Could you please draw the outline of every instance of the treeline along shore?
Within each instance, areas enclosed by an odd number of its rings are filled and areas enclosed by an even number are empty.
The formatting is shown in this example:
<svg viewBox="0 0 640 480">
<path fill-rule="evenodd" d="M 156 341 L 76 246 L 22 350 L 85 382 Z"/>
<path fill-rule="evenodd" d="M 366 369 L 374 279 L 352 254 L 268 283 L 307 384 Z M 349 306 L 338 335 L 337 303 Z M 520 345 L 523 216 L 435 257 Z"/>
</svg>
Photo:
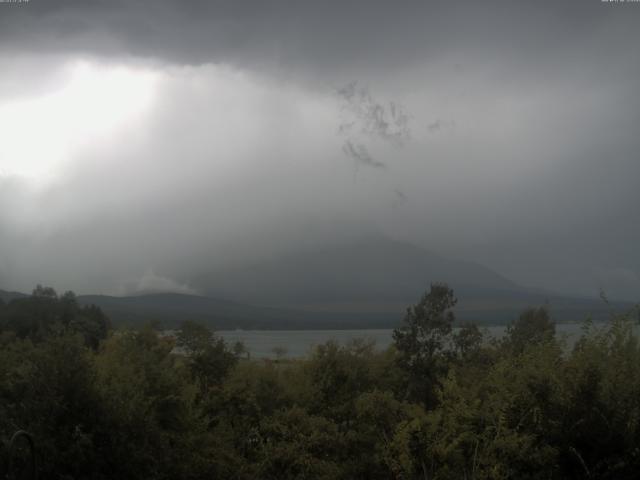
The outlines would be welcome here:
<svg viewBox="0 0 640 480">
<path fill-rule="evenodd" d="M 38 286 L 31 295 L 0 303 L 0 479 L 7 473 L 7 466 L 30 468 L 19 450 L 10 452 L 9 443 L 14 432 L 25 429 L 35 441 L 37 474 L 44 479 L 457 479 L 636 479 L 640 470 L 640 347 L 634 328 L 638 321 L 638 310 L 615 315 L 606 323 L 592 323 L 585 318 L 580 336 L 569 346 L 556 330 L 554 321 L 544 307 L 527 308 L 507 329 L 503 337 L 486 339 L 481 328 L 470 324 L 454 329 L 455 293 L 445 284 L 433 284 L 398 324 L 389 347 L 377 350 L 370 341 L 354 339 L 343 345 L 330 341 L 318 345 L 304 358 L 248 359 L 242 342 L 230 343 L 198 322 L 186 321 L 169 336 L 151 324 L 135 329 L 114 329 L 100 307 L 80 304 L 72 292 L 59 295 L 52 289 Z"/>
</svg>

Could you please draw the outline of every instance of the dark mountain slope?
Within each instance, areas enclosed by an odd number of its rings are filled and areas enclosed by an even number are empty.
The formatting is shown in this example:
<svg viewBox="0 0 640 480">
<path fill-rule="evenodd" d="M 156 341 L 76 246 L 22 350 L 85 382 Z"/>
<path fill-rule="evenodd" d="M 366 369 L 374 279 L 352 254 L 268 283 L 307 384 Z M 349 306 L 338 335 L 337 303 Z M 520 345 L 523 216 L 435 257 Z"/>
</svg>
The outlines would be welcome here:
<svg viewBox="0 0 640 480">
<path fill-rule="evenodd" d="M 0 300 L 4 301 L 6 303 L 14 299 L 27 297 L 28 295 L 18 292 L 13 292 L 2 290 L 0 290 Z"/>
<path fill-rule="evenodd" d="M 290 253 L 271 260 L 217 272 L 203 272 L 191 281 L 209 296 L 198 296 L 168 293 L 149 294 L 126 297 L 87 295 L 78 297 L 81 303 L 99 305 L 118 324 L 139 325 L 149 321 L 158 321 L 168 329 L 187 319 L 203 322 L 217 329 L 248 329 L 375 328 L 396 326 L 404 314 L 406 307 L 416 302 L 432 282 L 447 282 L 454 290 L 459 300 L 455 313 L 460 322 L 475 322 L 485 324 L 502 324 L 512 321 L 528 306 L 548 305 L 557 321 L 564 322 L 580 321 L 591 315 L 594 320 L 605 320 L 614 312 L 630 308 L 631 304 L 616 303 L 608 305 L 600 300 L 568 297 L 523 288 L 488 268 L 473 263 L 447 259 L 412 245 L 378 237 L 340 245 Z M 0 298 L 7 300 L 23 294 L 0 291 Z"/>
<path fill-rule="evenodd" d="M 309 304 L 345 302 L 412 302 L 434 281 L 446 282 L 458 288 L 478 288 L 523 291 L 519 286 L 489 269 L 477 264 L 444 258 L 415 246 L 382 238 L 374 238 L 366 241 L 303 252 L 294 252 L 269 261 L 232 269 L 222 272 L 204 273 L 193 282 L 212 295 L 255 303 L 294 306 Z"/>
<path fill-rule="evenodd" d="M 367 315 L 352 315 L 345 320 L 341 315 L 306 312 L 249 305 L 206 297 L 171 293 L 159 293 L 138 296 L 120 297 L 97 295 L 85 295 L 77 297 L 81 304 L 94 304 L 102 308 L 116 325 L 140 325 L 147 322 L 160 322 L 164 328 L 173 328 L 184 320 L 192 320 L 204 323 L 216 329 L 302 329 L 315 327 L 326 328 L 341 328 L 346 320 L 353 326 L 364 327 L 370 323 L 374 326 L 386 323 L 387 316 L 379 315 L 375 318 L 371 318 Z"/>
</svg>

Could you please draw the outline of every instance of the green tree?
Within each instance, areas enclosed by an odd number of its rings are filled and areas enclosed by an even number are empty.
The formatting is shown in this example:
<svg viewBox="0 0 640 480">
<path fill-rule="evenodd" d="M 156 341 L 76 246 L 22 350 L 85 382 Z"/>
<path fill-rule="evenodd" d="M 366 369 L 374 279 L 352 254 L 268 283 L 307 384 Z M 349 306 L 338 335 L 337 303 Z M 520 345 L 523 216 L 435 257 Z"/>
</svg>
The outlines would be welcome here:
<svg viewBox="0 0 640 480">
<path fill-rule="evenodd" d="M 477 354 L 481 348 L 484 338 L 483 332 L 480 329 L 476 324 L 464 324 L 453 336 L 453 342 L 457 353 L 463 359 L 471 357 Z"/>
<path fill-rule="evenodd" d="M 170 338 L 162 337 L 150 327 L 137 331 L 122 331 L 110 337 L 105 343 L 102 351 L 96 360 L 98 388 L 102 399 L 105 427 L 100 433 L 101 450 L 107 462 L 104 469 L 107 478 L 150 478 L 154 479 L 197 478 L 207 467 L 200 457 L 205 449 L 199 440 L 205 436 L 205 425 L 201 422 L 199 411 L 195 408 L 196 388 L 189 380 L 189 375 L 179 358 L 171 353 L 175 345 Z"/>
<path fill-rule="evenodd" d="M 35 438 L 40 459 L 40 473 L 43 478 L 56 478 L 67 475 L 77 478 L 90 478 L 93 472 L 100 470 L 101 462 L 95 435 L 104 417 L 98 392 L 96 386 L 92 352 L 86 348 L 80 335 L 60 335 L 35 344 L 28 340 L 15 339 L 0 346 L 0 436 L 9 435 L 20 429 L 28 430 Z"/>
<path fill-rule="evenodd" d="M 408 374 L 408 398 L 418 401 L 429 407 L 433 407 L 437 402 L 436 392 L 440 377 L 446 372 L 447 364 L 446 353 L 450 351 L 452 340 L 451 336 L 454 315 L 451 310 L 457 302 L 452 289 L 445 284 L 436 283 L 431 285 L 430 291 L 424 294 L 420 301 L 408 309 L 402 326 L 394 330 L 393 337 L 399 356 L 399 364 Z"/>
<path fill-rule="evenodd" d="M 192 321 L 184 321 L 177 333 L 177 346 L 183 349 L 186 356 L 186 360 L 192 375 L 200 387 L 202 393 L 206 394 L 212 387 L 219 386 L 228 373 L 238 363 L 238 356 L 241 351 L 236 347 L 232 351 L 222 337 L 217 337 L 209 328 Z"/>
<path fill-rule="evenodd" d="M 59 297 L 52 288 L 38 285 L 31 297 L 14 299 L 0 311 L 0 328 L 5 331 L 10 331 L 20 338 L 28 338 L 35 342 L 41 342 L 53 335 L 60 335 L 65 333 L 80 334 L 84 339 L 85 344 L 96 351 L 100 342 L 106 338 L 111 327 L 108 317 L 102 312 L 100 308 L 93 305 L 80 306 L 74 293 L 70 291 Z"/>
<path fill-rule="evenodd" d="M 516 321 L 507 326 L 505 341 L 507 345 L 515 352 L 522 352 L 529 346 L 535 345 L 553 340 L 555 336 L 555 325 L 546 307 L 540 307 L 536 308 L 529 308 L 522 313 Z"/>
<path fill-rule="evenodd" d="M 261 443 L 262 447 L 260 467 L 255 478 L 278 480 L 324 479 L 329 480 L 344 478 L 340 461 L 342 457 L 340 435 L 336 425 L 325 417 L 309 415 L 303 408 L 293 407 L 263 420 L 260 427 Z"/>
<path fill-rule="evenodd" d="M 318 345 L 309 361 L 305 365 L 305 372 L 310 382 L 310 397 L 309 401 L 311 413 L 316 414 L 321 414 L 339 423 L 347 424 L 353 420 L 355 413 L 355 401 L 360 394 L 373 388 L 374 380 L 371 369 L 371 360 L 374 355 L 372 343 L 364 341 L 354 341 L 345 346 L 340 346 L 336 341 L 329 341 L 324 344 Z"/>
</svg>

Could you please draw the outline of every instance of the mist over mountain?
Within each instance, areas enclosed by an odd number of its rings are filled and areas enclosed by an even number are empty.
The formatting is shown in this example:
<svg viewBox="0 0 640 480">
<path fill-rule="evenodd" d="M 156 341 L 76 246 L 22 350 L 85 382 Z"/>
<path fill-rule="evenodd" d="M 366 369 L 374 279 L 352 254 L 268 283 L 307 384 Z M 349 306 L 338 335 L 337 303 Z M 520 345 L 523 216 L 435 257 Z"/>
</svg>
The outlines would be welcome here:
<svg viewBox="0 0 640 480">
<path fill-rule="evenodd" d="M 38 283 L 89 293 L 129 294 L 163 288 L 193 294 L 201 281 L 205 292 L 234 294 L 245 285 L 257 299 L 260 292 L 245 281 L 247 264 L 271 283 L 267 257 L 282 257 L 284 278 L 268 288 L 283 302 L 336 298 L 340 281 L 320 268 L 322 253 L 308 253 L 315 259 L 293 261 L 303 237 L 316 235 L 305 223 L 324 222 L 327 230 L 340 230 L 333 220 L 364 233 L 372 230 L 453 259 L 462 259 L 488 267 L 516 283 L 569 295 L 596 296 L 602 287 L 611 298 L 640 300 L 639 138 L 637 134 L 640 10 L 635 2 L 568 1 L 556 2 L 439 2 L 409 1 L 401 7 L 382 1 L 253 3 L 157 0 L 97 2 L 92 1 L 0 2 L 0 286 L 25 292 Z M 416 270 L 385 284 L 376 270 L 362 276 L 367 291 L 348 293 L 360 297 L 388 285 L 388 297 L 401 296 L 400 279 L 415 293 L 413 279 L 425 281 Z M 295 293 L 296 264 L 306 261 L 319 280 L 326 277 L 314 294 Z M 343 272 L 345 289 L 361 274 Z M 228 289 L 218 272 L 228 268 Z M 403 255 L 389 254 L 402 263 Z M 317 286 L 302 278 L 301 285 Z"/>
<path fill-rule="evenodd" d="M 118 325 L 139 325 L 149 322 L 157 322 L 165 328 L 174 328 L 183 320 L 196 320 L 218 329 L 296 329 L 393 328 L 401 320 L 407 307 L 415 303 L 433 282 L 445 282 L 454 289 L 458 302 L 454 310 L 459 323 L 472 322 L 486 325 L 510 323 L 527 307 L 544 305 L 549 308 L 555 320 L 561 322 L 577 322 L 589 317 L 598 321 L 606 320 L 615 312 L 632 307 L 630 302 L 615 302 L 607 304 L 598 298 L 583 298 L 523 287 L 488 268 L 479 264 L 447 258 L 413 245 L 379 235 L 370 234 L 357 237 L 348 235 L 331 242 L 325 240 L 309 242 L 291 251 L 282 250 L 271 258 L 254 259 L 238 263 L 234 268 L 226 267 L 193 274 L 187 285 L 156 275 L 148 275 L 133 286 L 135 293 L 122 296 L 96 295 L 79 295 L 79 303 L 99 305 Z M 25 294 L 0 291 L 0 298 L 9 301 Z"/>
<path fill-rule="evenodd" d="M 431 280 L 448 281 L 455 288 L 517 289 L 519 285 L 571 296 L 597 297 L 600 288 L 612 299 L 640 300 L 639 138 L 637 134 L 640 10 L 634 2 L 567 1 L 559 2 L 407 2 L 403 8 L 381 1 L 303 3 L 279 0 L 261 6 L 250 3 L 160 0 L 97 2 L 55 1 L 0 2 L 0 263 L 0 285 L 8 290 L 27 291 L 38 283 L 88 294 L 128 295 L 159 291 L 207 295 L 273 305 L 301 305 L 361 302 L 411 302 Z M 371 240 L 371 232 L 391 240 Z"/>
<path fill-rule="evenodd" d="M 449 259 L 407 243 L 392 240 L 382 236 L 369 236 L 359 239 L 326 246 L 314 246 L 306 249 L 282 253 L 274 258 L 206 274 L 194 278 L 193 284 L 206 293 L 222 297 L 246 300 L 263 304 L 292 305 L 346 303 L 361 302 L 365 303 L 408 302 L 417 299 L 432 282 L 445 282 L 457 288 L 480 289 L 523 290 L 518 285 L 486 267 L 473 263 Z"/>
<path fill-rule="evenodd" d="M 6 303 L 10 302 L 12 300 L 26 297 L 27 295 L 28 294 L 17 292 L 13 292 L 7 291 L 0 289 L 0 300 Z"/>
</svg>

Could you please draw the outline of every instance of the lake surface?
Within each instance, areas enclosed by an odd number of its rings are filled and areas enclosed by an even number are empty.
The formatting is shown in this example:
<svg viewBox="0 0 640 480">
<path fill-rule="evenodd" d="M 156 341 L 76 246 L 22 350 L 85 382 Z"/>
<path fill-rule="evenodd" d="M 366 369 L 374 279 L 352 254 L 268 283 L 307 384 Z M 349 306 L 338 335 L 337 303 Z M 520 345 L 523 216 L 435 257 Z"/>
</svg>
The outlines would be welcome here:
<svg viewBox="0 0 640 480">
<path fill-rule="evenodd" d="M 309 354 L 315 346 L 326 342 L 330 340 L 334 340 L 343 345 L 354 339 L 366 339 L 373 340 L 377 348 L 386 349 L 392 342 L 392 329 L 361 329 L 359 330 L 288 330 L 278 331 L 256 330 L 223 330 L 215 332 L 228 342 L 232 343 L 239 341 L 244 343 L 252 358 L 276 358 L 275 349 L 282 348 L 286 352 L 285 356 L 290 358 L 303 357 Z M 582 324 L 558 324 L 555 331 L 559 337 L 566 336 L 568 344 L 575 342 L 582 332 Z M 483 329 L 490 337 L 499 338 L 504 335 L 506 326 L 490 326 Z"/>
</svg>

